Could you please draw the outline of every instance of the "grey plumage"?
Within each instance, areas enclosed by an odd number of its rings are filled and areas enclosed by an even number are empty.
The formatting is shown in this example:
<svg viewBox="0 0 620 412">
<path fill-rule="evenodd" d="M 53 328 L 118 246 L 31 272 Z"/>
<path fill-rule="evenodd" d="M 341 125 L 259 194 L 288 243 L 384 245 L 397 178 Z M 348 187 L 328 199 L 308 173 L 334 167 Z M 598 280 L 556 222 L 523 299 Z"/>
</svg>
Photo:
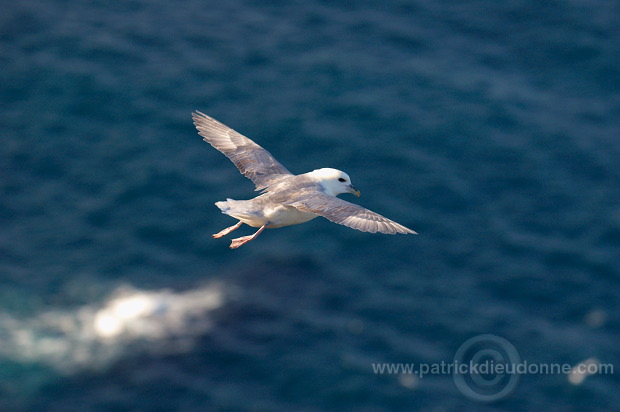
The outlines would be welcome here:
<svg viewBox="0 0 620 412">
<path fill-rule="evenodd" d="M 364 232 L 394 234 L 416 234 L 413 230 L 360 206 L 335 197 L 340 193 L 348 192 L 360 194 L 351 184 L 347 174 L 334 169 L 321 169 L 301 175 L 294 175 L 283 166 L 266 150 L 248 138 L 201 112 L 196 112 L 192 114 L 196 128 L 203 139 L 225 155 L 236 165 L 239 170 L 255 184 L 257 190 L 263 190 L 262 194 L 250 200 L 241 201 L 231 199 L 215 203 L 222 211 L 252 226 L 261 228 L 257 234 L 265 228 L 270 228 L 305 222 L 317 216 L 322 216 L 333 222 Z M 233 240 L 232 248 L 237 247 L 254 238 L 255 236 Z M 237 224 L 234 228 L 228 228 L 214 236 L 219 237 L 237 228 Z M 234 243 L 239 240 L 244 240 L 235 247 Z"/>
<path fill-rule="evenodd" d="M 289 203 L 300 210 L 317 214 L 322 216 L 335 223 L 347 226 L 360 231 L 374 233 L 378 232 L 386 234 L 416 234 L 413 230 L 409 229 L 404 226 L 385 217 L 360 206 L 326 194 L 325 193 L 297 196 L 293 197 Z"/>
<path fill-rule="evenodd" d="M 248 138 L 203 113 L 197 111 L 191 114 L 195 125 L 200 135 L 203 139 L 225 155 L 235 164 L 240 171 L 255 184 L 257 190 L 263 190 L 280 177 L 293 174 L 282 165 L 266 150 Z"/>
</svg>

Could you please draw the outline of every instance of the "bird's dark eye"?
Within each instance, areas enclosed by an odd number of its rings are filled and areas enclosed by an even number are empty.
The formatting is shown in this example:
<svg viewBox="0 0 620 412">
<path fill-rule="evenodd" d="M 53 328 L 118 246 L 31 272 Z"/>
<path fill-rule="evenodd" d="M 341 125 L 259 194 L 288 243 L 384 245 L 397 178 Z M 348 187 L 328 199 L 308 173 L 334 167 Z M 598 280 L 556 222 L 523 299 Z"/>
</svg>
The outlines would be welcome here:
<svg viewBox="0 0 620 412">
<path fill-rule="evenodd" d="M 346 179 L 345 179 L 341 177 L 341 178 L 338 179 L 339 182 L 346 182 Z"/>
</svg>

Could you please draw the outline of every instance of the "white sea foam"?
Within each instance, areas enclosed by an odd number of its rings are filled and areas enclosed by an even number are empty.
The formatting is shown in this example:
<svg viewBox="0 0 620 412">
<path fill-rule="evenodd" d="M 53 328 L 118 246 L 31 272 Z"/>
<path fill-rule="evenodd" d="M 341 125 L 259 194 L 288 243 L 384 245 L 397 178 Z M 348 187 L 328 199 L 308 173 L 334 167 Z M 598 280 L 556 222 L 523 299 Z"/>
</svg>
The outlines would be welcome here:
<svg viewBox="0 0 620 412">
<path fill-rule="evenodd" d="M 187 351 L 192 348 L 196 338 L 208 332 L 212 325 L 209 313 L 222 306 L 224 300 L 221 285 L 208 285 L 197 289 L 180 293 L 168 290 L 145 291 L 127 287 L 118 289 L 104 302 L 64 311 L 56 310 L 45 311 L 33 317 L 24 319 L 8 313 L 0 313 L 1 356 L 20 362 L 33 362 L 46 364 L 63 373 L 72 373 L 80 370 L 104 368 L 131 351 L 166 353 Z"/>
</svg>

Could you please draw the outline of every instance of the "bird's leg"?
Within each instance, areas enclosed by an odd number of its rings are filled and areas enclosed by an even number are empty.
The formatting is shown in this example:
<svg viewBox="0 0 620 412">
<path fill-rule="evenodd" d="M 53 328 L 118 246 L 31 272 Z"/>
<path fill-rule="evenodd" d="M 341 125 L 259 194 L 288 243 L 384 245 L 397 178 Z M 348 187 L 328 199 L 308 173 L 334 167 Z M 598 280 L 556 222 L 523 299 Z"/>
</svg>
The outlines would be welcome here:
<svg viewBox="0 0 620 412">
<path fill-rule="evenodd" d="M 232 240 L 230 247 L 231 249 L 235 249 L 254 239 L 255 238 L 266 228 L 267 224 L 266 224 L 262 226 L 252 235 L 246 236 L 238 238 Z"/>
<path fill-rule="evenodd" d="M 243 221 L 239 221 L 238 223 L 221 231 L 216 234 L 213 234 L 212 237 L 215 238 L 219 238 L 224 236 L 237 229 L 241 226 L 242 222 Z"/>
</svg>

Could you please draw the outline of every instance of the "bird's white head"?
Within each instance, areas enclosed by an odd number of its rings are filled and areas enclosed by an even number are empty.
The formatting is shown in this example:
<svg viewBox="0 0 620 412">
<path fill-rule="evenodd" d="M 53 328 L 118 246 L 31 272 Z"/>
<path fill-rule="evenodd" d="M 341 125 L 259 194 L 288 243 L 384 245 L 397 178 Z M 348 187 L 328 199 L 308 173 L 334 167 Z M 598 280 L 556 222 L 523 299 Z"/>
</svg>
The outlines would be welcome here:
<svg viewBox="0 0 620 412">
<path fill-rule="evenodd" d="M 336 169 L 330 168 L 321 168 L 308 173 L 307 174 L 319 182 L 327 194 L 334 196 L 344 193 L 352 193 L 359 197 L 361 193 L 352 185 L 350 177 L 346 173 Z"/>
</svg>

